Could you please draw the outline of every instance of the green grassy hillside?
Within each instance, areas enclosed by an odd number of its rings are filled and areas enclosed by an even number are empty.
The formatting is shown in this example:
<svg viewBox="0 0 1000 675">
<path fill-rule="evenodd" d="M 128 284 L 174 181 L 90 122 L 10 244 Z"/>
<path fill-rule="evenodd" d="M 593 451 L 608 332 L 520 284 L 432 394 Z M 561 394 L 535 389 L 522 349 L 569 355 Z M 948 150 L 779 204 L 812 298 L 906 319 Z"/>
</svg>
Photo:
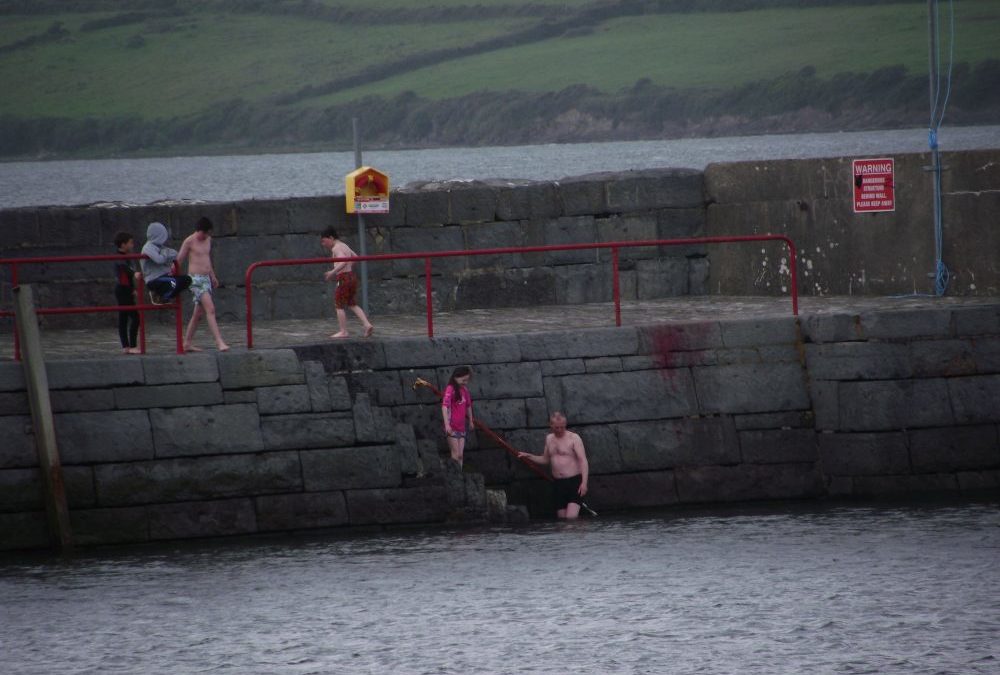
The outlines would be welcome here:
<svg viewBox="0 0 1000 675">
<path fill-rule="evenodd" d="M 526 104 L 578 85 L 578 95 L 561 112 L 586 107 L 588 115 L 602 115 L 640 82 L 660 91 L 661 130 L 695 111 L 726 114 L 719 106 L 747 87 L 786 88 L 789 74 L 807 71 L 812 89 L 830 104 L 839 86 L 845 97 L 857 96 L 863 79 L 892 66 L 898 78 L 911 78 L 906 94 L 914 98 L 912 81 L 927 75 L 927 2 L 890 0 L 862 3 L 845 0 L 603 0 L 598 2 L 557 0 L 384 0 L 376 6 L 359 0 L 58 0 L 0 0 L 0 154 L 86 152 L 130 152 L 182 142 L 198 144 L 184 125 L 218 125 L 221 111 L 240 111 L 232 120 L 244 130 L 219 143 L 267 144 L 277 127 L 287 130 L 274 144 L 337 142 L 338 133 L 317 130 L 361 109 L 402 106 L 411 123 L 381 140 L 396 143 L 442 142 L 446 135 L 425 139 L 420 134 L 436 129 L 445 108 L 457 105 L 481 115 L 495 93 L 511 92 Z M 1000 0 L 955 0 L 954 60 L 962 64 L 955 86 L 989 87 L 1000 53 Z M 471 130 L 466 142 L 501 142 L 507 137 L 488 138 Z M 90 144 L 64 140 L 82 133 L 100 136 Z M 947 2 L 941 2 L 942 27 L 947 28 Z M 899 101 L 900 108 L 915 107 L 915 101 Z M 166 133 L 154 132 L 154 124 L 166 125 Z M 655 124 L 637 135 L 657 133 Z M 946 47 L 951 43 L 946 29 L 941 36 Z"/>
</svg>

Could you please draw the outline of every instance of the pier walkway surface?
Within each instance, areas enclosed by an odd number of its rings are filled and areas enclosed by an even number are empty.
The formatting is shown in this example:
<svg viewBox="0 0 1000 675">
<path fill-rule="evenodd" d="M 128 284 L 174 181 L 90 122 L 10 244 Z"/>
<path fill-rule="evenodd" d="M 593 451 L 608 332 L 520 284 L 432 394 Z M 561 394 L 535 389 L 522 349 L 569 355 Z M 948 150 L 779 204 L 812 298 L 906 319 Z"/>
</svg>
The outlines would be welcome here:
<svg viewBox="0 0 1000 675">
<path fill-rule="evenodd" d="M 475 335 L 499 335 L 614 326 L 614 305 L 610 302 L 574 305 L 481 309 L 435 313 L 433 318 L 435 338 Z M 693 322 L 785 317 L 792 317 L 790 297 L 742 296 L 687 296 L 660 300 L 622 303 L 622 326 L 672 322 Z M 842 314 L 856 315 L 871 312 L 953 308 L 1000 304 L 999 297 L 941 297 L 910 295 L 894 297 L 836 296 L 799 298 L 799 316 Z M 117 335 L 117 316 L 111 313 L 105 327 L 81 329 L 53 329 L 42 326 L 41 336 L 45 359 L 52 360 L 120 356 L 124 358 L 137 358 L 122 354 Z M 254 322 L 254 348 L 283 348 L 331 342 L 330 335 L 338 330 L 333 317 Z M 377 329 L 371 340 L 427 336 L 426 316 L 422 315 L 380 315 L 376 311 L 371 318 Z M 150 321 L 146 330 L 147 354 L 175 354 L 175 335 L 172 323 Z M 220 322 L 223 337 L 233 349 L 246 349 L 246 322 L 222 318 Z M 13 338 L 8 323 L 0 333 L 0 362 L 13 359 Z M 195 344 L 210 352 L 215 350 L 204 319 L 199 326 Z M 360 324 L 349 314 L 348 325 L 353 340 L 362 340 Z M 190 303 L 185 304 L 185 321 L 190 317 Z"/>
</svg>

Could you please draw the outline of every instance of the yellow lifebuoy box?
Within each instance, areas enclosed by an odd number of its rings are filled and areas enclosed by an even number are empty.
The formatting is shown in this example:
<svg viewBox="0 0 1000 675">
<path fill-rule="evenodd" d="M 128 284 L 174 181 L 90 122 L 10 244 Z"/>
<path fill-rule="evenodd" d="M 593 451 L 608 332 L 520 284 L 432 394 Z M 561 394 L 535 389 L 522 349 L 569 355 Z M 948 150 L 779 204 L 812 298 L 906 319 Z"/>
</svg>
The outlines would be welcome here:
<svg viewBox="0 0 1000 675">
<path fill-rule="evenodd" d="M 346 213 L 389 213 L 389 179 L 388 175 L 370 166 L 363 166 L 346 175 L 345 182 Z"/>
</svg>

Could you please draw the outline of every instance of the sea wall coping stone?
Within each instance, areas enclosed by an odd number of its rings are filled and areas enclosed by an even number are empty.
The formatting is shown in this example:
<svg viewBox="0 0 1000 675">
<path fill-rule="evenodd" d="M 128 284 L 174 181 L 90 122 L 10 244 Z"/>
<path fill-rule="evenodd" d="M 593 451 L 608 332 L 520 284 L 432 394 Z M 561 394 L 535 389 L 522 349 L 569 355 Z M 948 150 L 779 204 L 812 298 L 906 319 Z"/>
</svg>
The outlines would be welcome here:
<svg viewBox="0 0 1000 675">
<path fill-rule="evenodd" d="M 521 349 L 517 336 L 471 336 L 463 338 L 438 338 L 431 340 L 424 338 L 402 338 L 385 344 L 386 366 L 390 368 L 408 368 L 442 366 L 476 363 L 500 363 L 517 362 L 521 360 Z"/>
<path fill-rule="evenodd" d="M 46 364 L 47 377 L 50 389 L 86 389 L 104 387 L 111 385 L 130 385 L 143 384 L 145 381 L 141 359 L 121 360 L 114 369 L 109 369 L 105 359 L 78 359 L 75 360 L 52 361 Z"/>
<path fill-rule="evenodd" d="M 222 388 L 231 389 L 252 388 L 266 386 L 294 384 L 301 384 L 305 382 L 303 368 L 295 352 L 290 349 L 271 349 L 259 351 L 234 353 L 230 352 L 217 355 Z"/>
<path fill-rule="evenodd" d="M 219 366 L 215 355 L 209 353 L 195 354 L 190 354 L 165 356 L 157 355 L 146 355 L 141 361 L 144 383 L 148 385 L 185 384 L 200 382 L 215 382 L 219 380 Z"/>
</svg>

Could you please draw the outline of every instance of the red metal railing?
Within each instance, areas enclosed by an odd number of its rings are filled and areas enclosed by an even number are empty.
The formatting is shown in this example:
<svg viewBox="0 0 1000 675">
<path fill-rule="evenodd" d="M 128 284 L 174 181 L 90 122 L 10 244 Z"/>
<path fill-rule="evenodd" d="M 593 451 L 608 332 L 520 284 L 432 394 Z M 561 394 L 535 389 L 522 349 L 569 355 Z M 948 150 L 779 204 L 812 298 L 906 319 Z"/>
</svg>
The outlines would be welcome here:
<svg viewBox="0 0 1000 675">
<path fill-rule="evenodd" d="M 179 296 L 174 302 L 166 305 L 143 304 L 127 305 L 45 308 L 35 309 L 38 315 L 97 313 L 119 311 L 138 311 L 140 318 L 140 351 L 145 354 L 145 312 L 174 309 L 176 314 L 176 341 L 178 354 L 183 354 L 183 314 Z M 61 256 L 30 258 L 18 258 L 0 259 L 0 267 L 6 265 L 11 267 L 11 287 L 16 288 L 19 284 L 18 267 L 24 265 L 54 263 L 69 263 L 132 260 L 138 260 L 146 257 L 141 254 L 109 254 L 85 256 Z M 20 346 L 18 334 L 14 329 L 14 359 L 20 361 Z M 144 297 L 144 284 L 140 277 L 137 289 L 139 298 Z M 14 317 L 16 312 L 0 310 L 0 317 Z"/>
<path fill-rule="evenodd" d="M 693 245 L 769 241 L 783 241 L 789 249 L 790 289 L 793 315 L 798 316 L 797 262 L 796 249 L 791 239 L 784 235 L 765 234 L 755 235 L 699 237 L 694 238 L 629 241 L 484 249 L 357 256 L 352 258 L 316 258 L 271 260 L 254 262 L 246 269 L 245 280 L 247 335 L 247 348 L 253 348 L 252 275 L 259 267 L 323 264 L 350 261 L 385 261 L 407 259 L 423 259 L 425 276 L 427 329 L 429 339 L 433 338 L 432 267 L 431 260 L 435 258 L 526 253 L 571 250 L 610 249 L 613 269 L 612 290 L 615 309 L 615 326 L 621 326 L 621 307 L 619 277 L 619 249 L 655 246 L 688 246 Z"/>
</svg>

